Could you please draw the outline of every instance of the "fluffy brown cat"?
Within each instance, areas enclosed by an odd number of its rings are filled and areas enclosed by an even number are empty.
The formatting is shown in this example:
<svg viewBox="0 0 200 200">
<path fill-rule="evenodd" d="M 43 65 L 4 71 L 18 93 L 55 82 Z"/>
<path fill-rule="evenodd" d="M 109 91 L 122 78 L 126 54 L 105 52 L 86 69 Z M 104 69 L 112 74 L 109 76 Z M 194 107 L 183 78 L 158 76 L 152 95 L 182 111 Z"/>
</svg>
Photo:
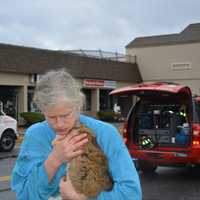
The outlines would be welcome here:
<svg viewBox="0 0 200 200">
<path fill-rule="evenodd" d="M 68 171 L 68 175 L 76 191 L 77 192 L 83 194 L 87 197 L 90 198 L 98 196 L 98 194 L 102 191 L 107 191 L 112 189 L 113 184 L 110 174 L 109 176 L 108 165 L 107 160 L 104 154 L 96 142 L 96 138 L 95 136 L 90 129 L 81 124 L 79 130 L 80 133 L 87 133 L 88 135 L 88 142 L 84 147 L 84 153 L 80 156 L 72 160 L 69 167 Z"/>
</svg>

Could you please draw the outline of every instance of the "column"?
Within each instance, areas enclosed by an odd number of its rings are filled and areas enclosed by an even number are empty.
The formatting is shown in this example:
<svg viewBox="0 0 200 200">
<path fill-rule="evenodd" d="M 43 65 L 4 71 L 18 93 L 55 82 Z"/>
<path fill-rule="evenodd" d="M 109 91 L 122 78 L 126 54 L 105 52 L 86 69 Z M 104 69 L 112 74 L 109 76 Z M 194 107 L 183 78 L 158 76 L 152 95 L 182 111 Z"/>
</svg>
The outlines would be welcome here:
<svg viewBox="0 0 200 200">
<path fill-rule="evenodd" d="M 95 112 L 99 111 L 100 104 L 99 99 L 99 88 L 95 88 L 97 89 L 92 89 L 92 92 L 91 105 L 92 103 L 91 107 L 91 111 L 97 113 Z"/>
<path fill-rule="evenodd" d="M 27 100 L 28 102 L 27 97 L 27 85 L 23 85 L 25 86 L 21 86 L 19 89 L 18 96 L 18 115 L 19 123 L 23 122 L 22 121 L 22 120 L 19 114 L 22 112 L 27 112 Z"/>
</svg>

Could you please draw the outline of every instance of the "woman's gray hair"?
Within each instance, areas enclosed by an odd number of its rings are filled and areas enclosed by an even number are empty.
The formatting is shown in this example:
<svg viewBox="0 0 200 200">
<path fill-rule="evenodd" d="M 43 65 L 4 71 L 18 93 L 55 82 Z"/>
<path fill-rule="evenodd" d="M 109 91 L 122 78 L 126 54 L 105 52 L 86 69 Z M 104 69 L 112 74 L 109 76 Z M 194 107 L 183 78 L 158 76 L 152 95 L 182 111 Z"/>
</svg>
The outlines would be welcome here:
<svg viewBox="0 0 200 200">
<path fill-rule="evenodd" d="M 84 96 L 80 90 L 80 87 L 73 77 L 64 69 L 61 69 L 57 70 L 53 70 L 48 72 L 41 76 L 36 86 L 34 96 L 34 101 L 39 109 L 43 112 L 51 106 L 58 104 L 58 103 L 63 101 L 67 103 L 71 106 L 75 106 L 76 109 L 80 112 L 84 102 Z"/>
</svg>

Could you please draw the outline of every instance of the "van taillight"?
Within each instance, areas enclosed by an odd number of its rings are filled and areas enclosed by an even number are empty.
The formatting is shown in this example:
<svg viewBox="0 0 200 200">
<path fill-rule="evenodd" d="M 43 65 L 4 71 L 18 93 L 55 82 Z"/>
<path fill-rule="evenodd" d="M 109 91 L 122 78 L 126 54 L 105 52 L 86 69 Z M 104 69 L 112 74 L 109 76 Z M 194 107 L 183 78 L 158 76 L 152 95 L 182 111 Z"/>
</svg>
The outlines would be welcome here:
<svg viewBox="0 0 200 200">
<path fill-rule="evenodd" d="M 199 146 L 200 144 L 200 125 L 198 124 L 193 124 L 192 127 L 193 133 L 193 137 L 192 142 L 193 146 Z"/>
<path fill-rule="evenodd" d="M 125 143 L 127 143 L 128 137 L 128 129 L 127 131 L 128 127 L 128 122 L 124 122 L 123 131 L 123 138 Z"/>
<path fill-rule="evenodd" d="M 200 136 L 200 124 L 193 124 L 192 127 L 193 132 L 193 136 Z"/>
<path fill-rule="evenodd" d="M 193 146 L 199 146 L 200 144 L 200 142 L 198 138 L 194 138 L 192 142 Z"/>
<path fill-rule="evenodd" d="M 198 136 L 193 136 L 192 141 L 192 145 L 195 146 L 199 146 L 200 144 L 200 137 Z"/>
</svg>

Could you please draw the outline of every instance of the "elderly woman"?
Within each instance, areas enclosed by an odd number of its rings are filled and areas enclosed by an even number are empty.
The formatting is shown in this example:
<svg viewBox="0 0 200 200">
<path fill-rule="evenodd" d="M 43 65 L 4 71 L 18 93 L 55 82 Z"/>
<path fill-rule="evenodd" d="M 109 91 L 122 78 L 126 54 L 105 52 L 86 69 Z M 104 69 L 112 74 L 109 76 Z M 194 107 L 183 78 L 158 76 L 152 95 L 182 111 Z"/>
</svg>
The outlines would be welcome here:
<svg viewBox="0 0 200 200">
<path fill-rule="evenodd" d="M 72 129 L 80 123 L 83 124 L 91 129 L 95 134 L 97 142 L 100 147 L 106 156 L 108 160 L 109 171 L 112 177 L 114 184 L 111 191 L 104 191 L 95 199 L 100 200 L 141 200 L 141 190 L 138 175 L 126 147 L 117 131 L 113 126 L 103 122 L 80 114 L 80 111 L 83 104 L 83 96 L 78 85 L 70 74 L 62 69 L 57 71 L 51 71 L 42 76 L 36 87 L 34 99 L 35 102 L 44 115 L 46 120 L 42 122 L 33 125 L 27 129 L 24 140 L 21 146 L 20 152 L 13 171 L 11 185 L 16 194 L 18 200 L 47 200 L 58 195 L 60 191 L 64 199 L 77 200 L 83 200 L 84 198 L 74 190 L 70 182 L 61 178 L 66 174 L 70 161 L 83 153 L 83 147 L 88 141 L 86 134 L 79 134 L 77 129 Z"/>
</svg>

